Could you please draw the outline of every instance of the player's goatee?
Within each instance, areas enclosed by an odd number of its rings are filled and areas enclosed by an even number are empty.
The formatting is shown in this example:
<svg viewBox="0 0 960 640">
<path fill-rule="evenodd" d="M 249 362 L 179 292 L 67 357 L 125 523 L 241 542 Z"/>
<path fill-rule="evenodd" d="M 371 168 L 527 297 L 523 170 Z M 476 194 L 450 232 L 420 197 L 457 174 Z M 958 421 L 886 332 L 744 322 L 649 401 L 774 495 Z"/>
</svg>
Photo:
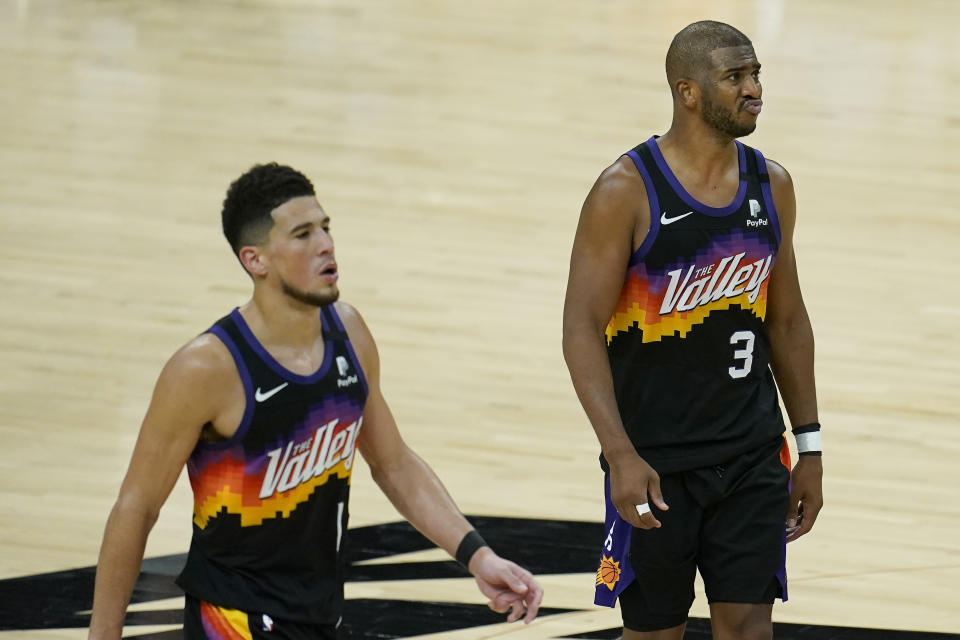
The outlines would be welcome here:
<svg viewBox="0 0 960 640">
<path fill-rule="evenodd" d="M 282 289 L 285 294 L 299 302 L 312 306 L 321 307 L 332 303 L 338 300 L 339 296 L 339 291 L 335 286 L 332 291 L 325 293 L 313 293 L 299 290 L 281 280 Z"/>
</svg>

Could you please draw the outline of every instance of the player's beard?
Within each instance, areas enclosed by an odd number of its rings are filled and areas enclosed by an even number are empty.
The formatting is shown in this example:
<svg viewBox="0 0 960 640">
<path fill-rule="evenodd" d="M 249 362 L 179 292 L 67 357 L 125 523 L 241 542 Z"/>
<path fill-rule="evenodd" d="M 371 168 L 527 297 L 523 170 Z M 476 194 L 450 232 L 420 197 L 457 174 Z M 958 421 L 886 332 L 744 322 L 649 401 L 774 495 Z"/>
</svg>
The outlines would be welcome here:
<svg viewBox="0 0 960 640">
<path fill-rule="evenodd" d="M 700 105 L 700 112 L 703 119 L 706 124 L 723 135 L 733 138 L 737 138 L 749 135 L 756 129 L 756 121 L 746 124 L 741 123 L 736 120 L 732 111 L 714 102 L 709 94 L 703 93 Z"/>
<path fill-rule="evenodd" d="M 310 306 L 321 307 L 331 304 L 339 298 L 339 289 L 334 285 L 332 291 L 321 294 L 298 290 L 281 279 L 282 290 L 285 294 L 297 301 Z"/>
</svg>

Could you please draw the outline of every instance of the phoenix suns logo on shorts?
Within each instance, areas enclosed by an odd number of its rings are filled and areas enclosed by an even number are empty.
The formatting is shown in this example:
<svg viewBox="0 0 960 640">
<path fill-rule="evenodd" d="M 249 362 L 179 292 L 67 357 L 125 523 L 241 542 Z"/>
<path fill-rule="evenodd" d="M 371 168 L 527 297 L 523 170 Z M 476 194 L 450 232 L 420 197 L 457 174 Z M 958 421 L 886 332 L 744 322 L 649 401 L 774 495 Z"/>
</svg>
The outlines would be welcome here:
<svg viewBox="0 0 960 640">
<path fill-rule="evenodd" d="M 602 556 L 600 566 L 597 570 L 596 577 L 596 586 L 604 585 L 613 591 L 621 575 L 620 563 L 614 560 L 612 557 Z"/>
</svg>

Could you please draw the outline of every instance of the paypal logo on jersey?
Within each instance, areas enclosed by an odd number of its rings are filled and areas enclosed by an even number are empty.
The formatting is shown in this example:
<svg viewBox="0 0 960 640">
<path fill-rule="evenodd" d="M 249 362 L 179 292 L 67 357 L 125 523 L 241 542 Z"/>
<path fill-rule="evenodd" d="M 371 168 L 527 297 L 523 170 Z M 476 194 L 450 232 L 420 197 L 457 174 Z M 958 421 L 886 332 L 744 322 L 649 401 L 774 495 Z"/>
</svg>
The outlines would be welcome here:
<svg viewBox="0 0 960 640">
<path fill-rule="evenodd" d="M 762 213 L 762 209 L 759 203 L 756 199 L 750 199 L 749 201 L 750 219 L 746 219 L 746 226 L 757 228 L 761 226 L 769 226 L 769 221 L 766 217 L 762 218 L 757 217 Z"/>
<path fill-rule="evenodd" d="M 343 388 L 356 383 L 360 380 L 357 375 L 348 375 L 350 369 L 349 362 L 344 356 L 336 356 L 336 362 L 340 377 L 337 381 L 338 388 Z"/>
</svg>

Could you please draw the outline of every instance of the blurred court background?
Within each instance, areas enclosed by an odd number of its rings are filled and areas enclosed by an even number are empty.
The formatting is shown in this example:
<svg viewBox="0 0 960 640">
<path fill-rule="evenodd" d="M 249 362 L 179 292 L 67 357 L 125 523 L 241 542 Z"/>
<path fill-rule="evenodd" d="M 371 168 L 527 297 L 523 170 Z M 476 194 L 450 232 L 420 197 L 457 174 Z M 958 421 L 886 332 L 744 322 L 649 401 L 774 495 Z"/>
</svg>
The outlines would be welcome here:
<svg viewBox="0 0 960 640">
<path fill-rule="evenodd" d="M 763 68 L 764 110 L 750 143 L 792 171 L 798 199 L 797 251 L 802 284 L 817 338 L 817 373 L 825 446 L 825 507 L 814 533 L 789 547 L 791 601 L 773 614 L 781 622 L 959 632 L 960 525 L 960 289 L 956 281 L 960 190 L 960 4 L 949 1 L 693 1 L 261 1 L 3 0 L 0 17 L 0 579 L 92 565 L 154 381 L 169 354 L 250 295 L 250 283 L 220 234 L 219 209 L 227 185 L 253 163 L 275 160 L 310 175 L 333 222 L 343 299 L 360 308 L 380 345 L 385 393 L 409 442 L 436 470 L 467 514 L 601 522 L 603 513 L 597 443 L 570 386 L 560 349 L 561 310 L 572 238 L 581 203 L 597 175 L 623 152 L 669 126 L 671 107 L 662 62 L 672 35 L 692 21 L 709 18 L 730 22 L 751 36 Z M 544 618 L 528 629 L 488 625 L 436 638 L 549 638 L 618 626 L 620 613 L 592 608 L 593 576 L 580 573 L 545 576 L 546 606 L 585 610 Z M 481 602 L 470 579 L 347 584 L 347 597 Z M 147 557 L 187 551 L 192 498 L 184 474 L 153 531 Z M 352 526 L 372 525 L 399 519 L 360 463 L 354 476 Z M 80 630 L 0 632 L 2 637 L 85 637 Z M 707 614 L 701 595 L 692 614 Z"/>
</svg>

